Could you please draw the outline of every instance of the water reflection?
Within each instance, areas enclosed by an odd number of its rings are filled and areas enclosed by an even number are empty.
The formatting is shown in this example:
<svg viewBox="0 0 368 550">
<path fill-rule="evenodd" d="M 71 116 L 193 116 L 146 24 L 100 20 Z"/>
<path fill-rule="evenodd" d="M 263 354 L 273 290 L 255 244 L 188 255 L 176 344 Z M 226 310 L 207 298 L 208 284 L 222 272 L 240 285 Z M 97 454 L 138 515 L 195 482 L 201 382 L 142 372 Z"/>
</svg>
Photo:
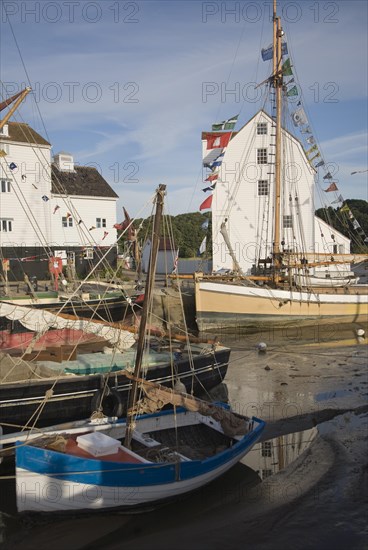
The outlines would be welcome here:
<svg viewBox="0 0 368 550">
<path fill-rule="evenodd" d="M 276 473 L 285 468 L 298 458 L 310 445 L 315 438 L 318 432 L 317 427 L 311 429 L 288 434 L 272 439 L 264 441 L 255 445 L 250 453 L 243 458 L 241 462 L 256 472 L 262 480 Z"/>
</svg>

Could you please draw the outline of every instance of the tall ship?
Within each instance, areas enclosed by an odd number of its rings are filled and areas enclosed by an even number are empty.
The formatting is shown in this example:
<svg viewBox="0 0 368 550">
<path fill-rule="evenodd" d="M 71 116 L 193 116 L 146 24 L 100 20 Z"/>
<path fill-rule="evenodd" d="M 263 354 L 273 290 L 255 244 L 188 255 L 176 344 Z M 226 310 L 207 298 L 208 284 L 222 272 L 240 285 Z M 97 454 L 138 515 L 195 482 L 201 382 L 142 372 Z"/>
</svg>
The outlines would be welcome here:
<svg viewBox="0 0 368 550">
<path fill-rule="evenodd" d="M 339 191 L 336 176 L 323 156 L 303 105 L 301 90 L 294 71 L 287 41 L 274 0 L 273 9 L 273 43 L 262 51 L 262 59 L 270 62 L 270 75 L 261 85 L 266 87 L 265 104 L 239 131 L 234 131 L 238 116 L 213 125 L 211 131 L 202 133 L 203 163 L 208 170 L 206 181 L 212 194 L 201 204 L 201 209 L 212 208 L 213 273 L 209 275 L 198 273 L 195 278 L 195 293 L 197 324 L 201 331 L 223 328 L 254 326 L 265 323 L 272 325 L 287 325 L 301 321 L 320 322 L 345 322 L 366 321 L 368 310 L 368 284 L 362 284 L 354 269 L 367 265 L 367 237 L 363 229 Z M 344 225 L 352 231 L 352 240 L 333 228 L 331 222 L 315 216 L 317 181 L 322 182 L 322 196 L 332 198 Z M 351 253 L 352 243 L 356 252 Z"/>
</svg>

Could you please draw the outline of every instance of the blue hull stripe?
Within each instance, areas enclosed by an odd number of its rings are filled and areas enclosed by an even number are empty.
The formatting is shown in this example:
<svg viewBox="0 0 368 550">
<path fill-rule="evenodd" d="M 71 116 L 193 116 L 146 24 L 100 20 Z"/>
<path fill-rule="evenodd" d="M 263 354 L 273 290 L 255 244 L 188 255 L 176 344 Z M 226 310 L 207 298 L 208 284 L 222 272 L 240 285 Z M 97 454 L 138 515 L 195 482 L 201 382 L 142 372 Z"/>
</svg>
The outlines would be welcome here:
<svg viewBox="0 0 368 550">
<path fill-rule="evenodd" d="M 37 474 L 48 476 L 52 478 L 74 482 L 99 486 L 124 487 L 154 486 L 160 484 L 171 483 L 178 480 L 178 473 L 180 480 L 187 480 L 217 469 L 238 455 L 243 455 L 245 450 L 253 445 L 263 431 L 265 424 L 262 420 L 257 427 L 230 448 L 214 456 L 201 461 L 197 460 L 182 462 L 177 465 L 170 463 L 145 463 L 141 464 L 101 461 L 97 459 L 88 459 L 77 457 L 54 451 L 26 445 L 18 444 L 16 451 L 16 466 Z M 170 413 L 172 411 L 164 411 L 164 414 Z"/>
</svg>

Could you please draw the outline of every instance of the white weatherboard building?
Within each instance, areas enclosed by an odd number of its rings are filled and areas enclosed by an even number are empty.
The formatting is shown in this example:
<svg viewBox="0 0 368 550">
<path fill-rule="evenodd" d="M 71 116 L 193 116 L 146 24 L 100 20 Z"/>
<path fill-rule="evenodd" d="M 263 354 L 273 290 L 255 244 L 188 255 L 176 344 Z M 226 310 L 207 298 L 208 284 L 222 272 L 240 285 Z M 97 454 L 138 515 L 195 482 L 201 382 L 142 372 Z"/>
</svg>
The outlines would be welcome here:
<svg viewBox="0 0 368 550">
<path fill-rule="evenodd" d="M 219 169 L 219 175 L 213 195 L 212 207 L 213 271 L 223 268 L 234 269 L 233 261 L 220 230 L 224 222 L 236 258 L 244 274 L 250 274 L 259 259 L 270 257 L 272 253 L 274 194 L 275 148 L 275 132 L 273 120 L 267 113 L 261 110 L 239 131 L 234 134 L 227 147 L 223 163 Z M 284 251 L 293 251 L 345 253 L 350 253 L 350 240 L 315 216 L 314 190 L 315 184 L 315 171 L 308 159 L 300 142 L 288 131 L 282 130 L 283 135 L 282 164 L 282 184 L 281 206 L 282 215 L 280 220 L 281 246 Z M 318 273 L 323 273 L 334 268 L 322 267 Z M 341 274 L 342 265 L 338 269 Z M 345 270 L 350 271 L 347 265 Z"/>
<path fill-rule="evenodd" d="M 48 257 L 52 254 L 63 258 L 63 263 L 70 262 L 75 266 L 78 274 L 84 275 L 101 255 L 101 249 L 104 251 L 116 242 L 116 204 L 118 196 L 95 168 L 74 165 L 73 156 L 67 153 L 60 153 L 51 159 L 51 144 L 25 123 L 10 122 L 3 127 L 0 136 L 0 242 L 3 258 L 10 260 L 9 279 L 23 279 L 25 273 L 45 277 L 48 271 Z M 108 262 L 113 264 L 117 256 L 115 247 L 109 254 Z"/>
</svg>

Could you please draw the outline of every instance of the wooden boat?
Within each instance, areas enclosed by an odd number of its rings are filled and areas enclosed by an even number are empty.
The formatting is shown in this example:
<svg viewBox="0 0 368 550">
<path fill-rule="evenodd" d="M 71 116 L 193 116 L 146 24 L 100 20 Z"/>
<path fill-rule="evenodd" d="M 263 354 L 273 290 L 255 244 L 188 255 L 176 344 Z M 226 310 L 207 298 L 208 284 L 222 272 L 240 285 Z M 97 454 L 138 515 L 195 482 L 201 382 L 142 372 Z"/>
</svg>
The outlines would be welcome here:
<svg viewBox="0 0 368 550">
<path fill-rule="evenodd" d="M 175 411 L 169 410 L 154 414 L 145 414 L 136 418 L 131 449 L 120 443 L 126 434 L 126 421 L 121 421 L 94 432 L 84 431 L 77 436 L 71 433 L 32 441 L 26 444 L 19 443 L 16 450 L 16 470 L 17 504 L 18 511 L 46 512 L 105 509 L 153 504 L 177 497 L 204 486 L 227 471 L 249 452 L 260 436 L 265 423 L 255 417 L 250 420 L 234 416 L 241 426 L 242 435 L 230 434 L 212 417 L 180 408 Z M 173 444 L 178 436 L 180 445 Z M 55 451 L 55 443 L 61 446 Z M 216 408 L 217 416 L 221 409 Z"/>
<path fill-rule="evenodd" d="M 165 186 L 160 185 L 156 198 L 156 211 L 149 270 L 146 285 L 146 295 L 139 332 L 134 374 L 124 373 L 132 382 L 126 420 L 105 426 L 91 432 L 87 429 L 78 435 L 69 431 L 18 443 L 16 449 L 16 486 L 18 511 L 39 512 L 104 509 L 154 504 L 179 496 L 199 488 L 220 476 L 240 460 L 257 441 L 265 425 L 263 421 L 255 418 L 250 419 L 231 412 L 226 405 L 214 405 L 141 378 L 143 351 L 146 338 L 146 322 L 152 294 L 152 279 L 156 263 L 159 239 L 159 221 L 161 216 Z M 174 409 L 159 412 L 154 412 L 168 404 L 173 405 Z"/>
<path fill-rule="evenodd" d="M 212 170 L 206 180 L 211 182 L 212 195 L 200 206 L 204 208 L 211 202 L 212 214 L 213 275 L 197 274 L 195 281 L 196 318 L 200 331 L 242 327 L 253 327 L 261 324 L 280 325 L 294 324 L 301 321 L 328 323 L 366 321 L 368 317 L 368 285 L 359 283 L 351 267 L 367 260 L 367 236 L 338 189 L 336 180 L 328 170 L 302 105 L 302 97 L 296 75 L 293 71 L 285 36 L 274 0 L 273 17 L 273 44 L 262 52 L 263 59 L 272 62 L 271 75 L 263 82 L 270 107 L 267 111 L 262 108 L 238 131 L 221 131 L 235 128 L 236 117 L 217 125 L 220 131 L 203 133 L 204 165 Z M 340 205 L 333 212 L 350 231 L 359 253 L 350 254 L 350 240 L 314 214 L 315 188 L 319 180 L 323 182 L 322 196 L 335 198 L 331 203 Z M 229 275 L 219 274 L 227 268 Z M 287 117 L 286 105 L 291 111 Z"/>
<path fill-rule="evenodd" d="M 133 289 L 103 288 L 96 284 L 92 286 L 88 285 L 88 290 L 82 288 L 78 293 L 70 293 L 53 290 L 46 290 L 42 291 L 30 290 L 26 293 L 16 293 L 4 294 L 0 297 L 0 301 L 6 303 L 14 305 L 32 307 L 39 309 L 45 309 L 55 313 L 61 310 L 66 314 L 71 314 L 83 318 L 91 318 L 102 319 L 108 321 L 116 321 L 123 320 L 127 313 L 135 306 L 140 306 L 144 300 L 144 295 L 142 291 Z M 13 331 L 18 331 L 23 330 L 19 323 L 13 323 L 10 327 L 6 320 L 0 319 L 0 328 L 9 328 Z"/>
<path fill-rule="evenodd" d="M 134 348 L 121 353 L 110 354 L 98 353 L 82 353 L 73 361 L 31 363 L 31 367 L 22 365 L 20 380 L 16 381 L 6 378 L 0 381 L 0 423 L 5 433 L 17 432 L 22 426 L 37 428 L 88 417 L 100 408 L 108 416 L 125 416 L 131 383 L 124 374 L 124 369 L 134 364 L 136 352 Z M 144 365 L 147 379 L 172 387 L 179 382 L 185 386 L 187 392 L 199 395 L 205 393 L 224 381 L 227 372 L 230 352 L 228 347 L 205 344 L 190 344 L 180 348 L 181 342 L 166 344 L 160 340 L 156 345 L 153 341 L 149 351 L 145 356 Z M 17 358 L 11 360 L 1 357 L 0 364 L 6 363 L 6 371 L 11 372 Z"/>
</svg>

